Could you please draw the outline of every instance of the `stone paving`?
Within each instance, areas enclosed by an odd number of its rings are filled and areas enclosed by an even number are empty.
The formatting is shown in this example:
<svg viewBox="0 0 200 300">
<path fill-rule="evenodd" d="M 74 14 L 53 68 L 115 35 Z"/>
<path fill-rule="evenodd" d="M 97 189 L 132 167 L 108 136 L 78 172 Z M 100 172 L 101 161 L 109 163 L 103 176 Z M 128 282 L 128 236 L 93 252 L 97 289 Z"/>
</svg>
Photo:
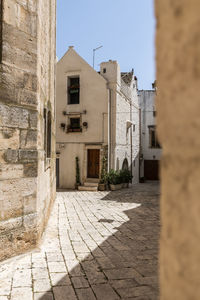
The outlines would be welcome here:
<svg viewBox="0 0 200 300">
<path fill-rule="evenodd" d="M 24 255 L 13 258 L 0 264 L 0 300 L 96 300 L 138 299 L 136 300 L 158 299 L 158 249 L 159 227 L 159 187 L 154 182 L 136 185 L 131 188 L 113 192 L 58 192 L 57 197 L 51 217 L 40 248 Z"/>
</svg>

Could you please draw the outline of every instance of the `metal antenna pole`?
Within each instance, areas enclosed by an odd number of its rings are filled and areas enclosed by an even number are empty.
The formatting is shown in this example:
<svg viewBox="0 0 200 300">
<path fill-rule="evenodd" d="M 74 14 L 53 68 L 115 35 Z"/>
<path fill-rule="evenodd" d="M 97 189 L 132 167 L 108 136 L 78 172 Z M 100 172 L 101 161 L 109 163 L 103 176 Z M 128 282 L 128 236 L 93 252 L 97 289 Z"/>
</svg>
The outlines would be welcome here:
<svg viewBox="0 0 200 300">
<path fill-rule="evenodd" d="M 94 49 L 93 50 L 93 69 L 95 66 L 95 51 L 103 47 L 104 46 L 100 46 Z"/>
<path fill-rule="evenodd" d="M 95 57 L 95 49 L 93 49 L 93 67 L 94 69 Z"/>
</svg>

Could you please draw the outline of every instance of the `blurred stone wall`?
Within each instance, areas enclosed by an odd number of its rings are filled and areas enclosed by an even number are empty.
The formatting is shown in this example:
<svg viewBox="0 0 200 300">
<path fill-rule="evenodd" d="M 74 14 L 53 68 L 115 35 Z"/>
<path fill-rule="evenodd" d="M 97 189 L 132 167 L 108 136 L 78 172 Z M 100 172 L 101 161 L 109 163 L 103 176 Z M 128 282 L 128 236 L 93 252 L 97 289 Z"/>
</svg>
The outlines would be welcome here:
<svg viewBox="0 0 200 300">
<path fill-rule="evenodd" d="M 185 300 L 191 299 L 196 300 L 200 298 L 200 277 L 199 273 L 200 263 L 199 257 L 200 251 L 200 139 L 200 94 L 199 90 L 200 84 L 200 4 L 199 0 L 156 0 L 157 34 L 156 44 L 157 48 L 157 82 L 158 94 L 157 101 L 159 137 L 163 148 L 163 153 L 161 173 L 162 190 L 161 209 L 161 218 L 162 224 L 160 262 L 161 294 L 160 300 Z"/>
</svg>

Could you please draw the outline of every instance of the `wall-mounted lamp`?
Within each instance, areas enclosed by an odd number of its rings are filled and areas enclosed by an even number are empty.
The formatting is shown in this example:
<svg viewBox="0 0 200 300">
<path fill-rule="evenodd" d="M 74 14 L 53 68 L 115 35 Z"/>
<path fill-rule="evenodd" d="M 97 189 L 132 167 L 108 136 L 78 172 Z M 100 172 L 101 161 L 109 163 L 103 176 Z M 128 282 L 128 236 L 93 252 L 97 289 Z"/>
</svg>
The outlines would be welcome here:
<svg viewBox="0 0 200 300">
<path fill-rule="evenodd" d="M 83 122 L 83 127 L 88 128 L 88 123 L 87 122 Z"/>
</svg>

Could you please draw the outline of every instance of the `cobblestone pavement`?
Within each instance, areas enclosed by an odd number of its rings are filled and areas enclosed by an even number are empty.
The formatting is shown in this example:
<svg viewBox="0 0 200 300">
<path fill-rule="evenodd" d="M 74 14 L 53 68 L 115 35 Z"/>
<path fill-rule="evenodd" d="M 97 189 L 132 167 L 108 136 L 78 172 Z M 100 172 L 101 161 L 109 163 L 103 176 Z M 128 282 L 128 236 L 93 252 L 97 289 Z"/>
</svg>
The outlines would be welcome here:
<svg viewBox="0 0 200 300">
<path fill-rule="evenodd" d="M 135 299 L 139 300 L 158 299 L 158 284 L 157 267 L 159 224 L 158 185 L 154 183 L 139 184 L 131 188 L 113 192 L 58 192 L 54 208 L 41 247 L 30 253 L 16 257 L 0 264 L 0 300 L 54 300 L 102 300 Z"/>
</svg>

